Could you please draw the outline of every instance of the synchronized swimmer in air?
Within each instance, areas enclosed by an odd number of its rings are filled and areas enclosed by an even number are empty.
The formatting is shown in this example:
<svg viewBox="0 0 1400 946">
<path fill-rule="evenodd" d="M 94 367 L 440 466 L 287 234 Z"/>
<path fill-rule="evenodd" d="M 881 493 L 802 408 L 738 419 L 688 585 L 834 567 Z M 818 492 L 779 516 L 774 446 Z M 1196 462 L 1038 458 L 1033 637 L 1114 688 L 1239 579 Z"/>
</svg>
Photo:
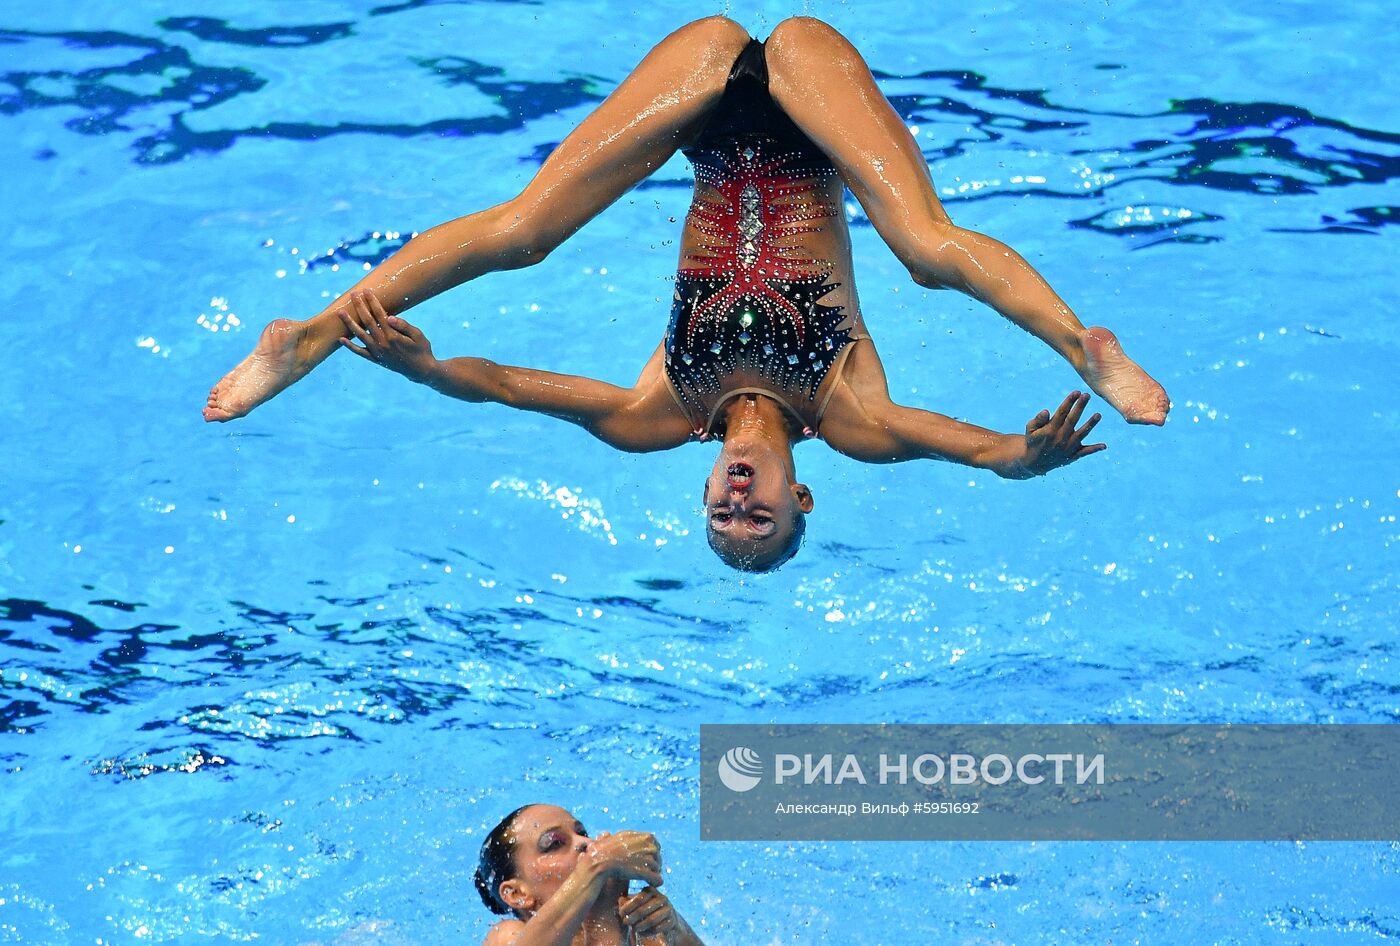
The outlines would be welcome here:
<svg viewBox="0 0 1400 946">
<path fill-rule="evenodd" d="M 311 320 L 271 322 L 252 353 L 212 388 L 203 413 L 208 421 L 233 421 L 296 382 L 340 346 L 449 396 L 544 413 L 575 423 L 618 450 L 661 451 L 694 441 L 722 441 L 703 493 L 709 544 L 727 564 L 746 571 L 771 571 L 797 552 L 814 502 L 811 490 L 797 479 L 792 446 L 816 438 L 855 460 L 882 464 L 930 457 L 982 468 L 1014 480 L 1040 475 L 1106 448 L 1084 442 L 1100 415 L 1080 423 L 1090 394 L 1075 390 L 1053 410 L 1041 410 L 1019 434 L 1000 433 L 891 401 L 881 361 L 858 303 L 843 197 L 846 187 L 919 286 L 965 292 L 1048 344 L 1071 364 L 1086 384 L 1131 423 L 1162 425 L 1170 406 L 1164 389 L 1129 357 L 1108 328 L 1086 327 L 1023 257 L 992 238 L 954 225 L 940 204 L 922 153 L 854 47 L 830 26 L 805 16 L 784 20 L 762 44 L 731 20 L 715 16 L 688 24 L 662 40 L 612 94 L 561 143 L 518 197 L 422 232 Z M 486 273 L 532 266 L 679 150 L 694 165 L 696 190 L 684 226 L 668 328 L 632 387 L 467 357 L 438 360 L 422 331 L 401 318 L 402 312 L 435 295 Z"/>
</svg>

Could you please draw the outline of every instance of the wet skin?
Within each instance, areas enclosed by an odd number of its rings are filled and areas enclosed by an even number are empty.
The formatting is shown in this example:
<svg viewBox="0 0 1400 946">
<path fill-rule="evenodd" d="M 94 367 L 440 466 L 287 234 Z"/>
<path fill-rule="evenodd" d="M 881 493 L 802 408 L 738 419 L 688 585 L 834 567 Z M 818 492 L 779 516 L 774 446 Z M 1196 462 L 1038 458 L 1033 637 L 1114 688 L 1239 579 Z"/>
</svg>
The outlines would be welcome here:
<svg viewBox="0 0 1400 946">
<path fill-rule="evenodd" d="M 788 422 L 772 400 L 745 395 L 729 405 L 725 413 L 726 440 L 704 485 L 703 500 L 712 543 L 735 556 L 764 560 L 786 549 L 798 515 L 813 510 L 813 497 L 805 485 L 797 482 L 791 448 L 793 435 Z"/>
<path fill-rule="evenodd" d="M 542 903 L 552 897 L 566 878 L 574 871 L 579 859 L 593 842 L 583 825 L 568 812 L 556 806 L 539 805 L 525 809 L 516 818 L 513 827 L 517 887 L 527 887 L 527 895 Z"/>
<path fill-rule="evenodd" d="M 498 922 L 487 935 L 485 946 L 556 946 L 579 943 L 601 946 L 634 942 L 646 946 L 701 946 L 700 941 L 657 887 L 662 884 L 660 848 L 652 834 L 637 831 L 605 832 L 593 837 L 569 811 L 553 805 L 531 805 L 519 812 L 508 829 L 512 853 L 512 876 L 498 884 L 498 895 L 518 916 Z M 627 893 L 630 880 L 644 881 L 648 887 L 631 896 Z"/>
<path fill-rule="evenodd" d="M 792 17 L 777 25 L 768 41 L 767 59 L 773 100 L 829 158 L 878 231 L 920 286 L 958 289 L 987 304 L 1055 349 L 1131 423 L 1162 424 L 1170 407 L 1165 391 L 1130 358 L 1107 328 L 1085 328 L 1036 271 L 1012 249 L 984 235 L 953 225 L 939 202 L 924 158 L 903 122 L 881 94 L 859 53 L 835 29 L 808 17 Z M 560 144 L 522 194 L 497 206 L 430 228 L 351 288 L 379 295 L 392 316 L 478 275 L 536 264 L 592 217 L 657 168 L 700 130 L 725 88 L 729 70 L 749 38 L 743 27 L 722 17 L 709 17 L 681 28 L 660 43 L 606 101 Z M 309 373 L 347 337 L 337 314 L 353 300 L 348 290 L 318 315 L 301 323 L 279 318 L 267 327 L 253 352 L 212 388 L 203 411 L 206 420 L 222 422 L 239 418 Z M 622 449 L 665 449 L 670 437 L 621 433 Z M 810 257 L 840 259 L 828 249 Z M 647 426 L 671 420 L 647 417 Z"/>
<path fill-rule="evenodd" d="M 616 91 L 560 145 L 519 197 L 426 231 L 319 315 L 301 324 L 279 319 L 267 328 L 253 353 L 210 392 L 203 416 L 224 422 L 242 416 L 306 374 L 338 346 L 452 397 L 544 413 L 578 424 L 613 448 L 634 453 L 669 449 L 697 439 L 695 419 L 672 396 L 659 345 L 632 387 L 467 357 L 438 361 L 421 331 L 398 316 L 417 303 L 478 275 L 537 263 L 576 229 L 695 138 L 723 93 L 729 69 L 749 38 L 734 22 L 714 16 L 684 27 L 662 41 Z M 777 210 L 823 223 L 773 233 L 773 247 L 801 271 L 822 259 L 843 287 L 828 300 L 846 306 L 860 328 L 844 214 L 818 211 L 847 185 L 863 205 L 878 232 L 921 287 L 960 289 L 1048 343 L 1131 423 L 1162 424 L 1169 406 L 1164 390 L 1124 353 L 1112 331 L 1083 325 L 1026 261 L 1004 244 L 952 224 L 938 200 L 922 154 L 854 48 L 830 26 L 799 16 L 781 22 L 768 40 L 767 59 L 772 99 L 825 154 L 839 175 Z M 987 469 L 1012 480 L 1037 476 L 1105 449 L 1083 441 L 1098 417 L 1075 429 L 1088 397 L 1075 391 L 1054 411 L 1041 411 L 1021 434 L 1003 434 L 893 401 L 873 339 L 854 340 L 841 372 L 827 376 L 820 436 L 832 449 L 859 461 L 880 464 L 932 458 Z M 706 493 L 707 530 L 722 558 L 740 568 L 780 561 L 811 498 L 791 468 L 791 437 L 766 439 L 778 458 L 739 455 L 740 440 L 731 424 L 726 451 Z M 685 255 L 717 248 L 694 239 L 688 216 Z M 697 186 L 697 200 L 704 204 L 715 196 Z M 731 477 L 740 461 L 749 469 Z"/>
</svg>

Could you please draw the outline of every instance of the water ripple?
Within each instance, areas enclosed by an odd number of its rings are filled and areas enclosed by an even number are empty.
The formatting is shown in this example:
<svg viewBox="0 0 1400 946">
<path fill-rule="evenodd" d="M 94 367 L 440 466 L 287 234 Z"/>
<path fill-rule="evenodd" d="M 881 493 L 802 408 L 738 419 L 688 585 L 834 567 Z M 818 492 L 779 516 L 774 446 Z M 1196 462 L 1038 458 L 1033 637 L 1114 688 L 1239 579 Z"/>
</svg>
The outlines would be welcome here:
<svg viewBox="0 0 1400 946">
<path fill-rule="evenodd" d="M 1324 190 L 1390 181 L 1400 175 L 1400 134 L 1358 127 L 1285 103 L 1220 101 L 1198 96 L 1171 98 L 1165 111 L 1142 113 L 1100 111 L 1056 102 L 1047 91 L 1000 88 L 987 76 L 966 69 L 899 75 L 876 71 L 895 108 L 915 130 L 925 157 L 934 164 L 942 197 L 950 201 L 1032 194 L 1097 201 L 1125 186 L 1136 195 L 1147 185 L 1189 187 L 1196 191 L 1278 195 L 1315 195 Z M 125 136 L 138 164 L 161 164 L 224 151 L 246 137 L 306 142 L 349 133 L 402 137 L 496 135 L 527 128 L 532 122 L 602 100 L 607 82 L 581 76 L 527 82 L 501 66 L 453 55 L 419 56 L 411 61 L 437 84 L 471 87 L 498 107 L 492 115 L 441 114 L 427 121 L 266 122 L 248 127 L 193 127 L 188 118 L 238 98 L 267 94 L 268 80 L 256 65 L 207 65 L 174 39 L 110 31 L 45 32 L 5 30 L 0 40 L 38 68 L 11 69 L 0 75 L 15 91 L 0 96 L 0 115 L 60 107 L 80 111 L 65 124 L 78 134 Z M 1221 238 L 1208 225 L 1224 218 L 1222 212 L 1189 204 L 1151 207 L 1137 200 L 1071 222 L 1072 226 L 1132 238 L 1152 232 L 1145 246 L 1163 243 L 1210 243 Z M 356 39 L 352 22 L 243 29 L 209 17 L 170 17 L 159 22 L 168 31 L 241 48 L 308 47 Z M 1394 207 L 1379 206 L 1348 209 L 1348 218 L 1327 211 L 1295 226 L 1273 226 L 1274 231 L 1308 233 L 1373 233 L 1395 221 Z M 361 237 L 302 265 L 374 264 L 393 247 Z M 552 137 L 533 146 L 526 159 L 540 163 L 554 146 Z M 655 179 L 650 186 L 688 186 L 684 180 Z M 74 58 L 88 58 L 92 65 L 75 69 Z M 1160 209 L 1166 213 L 1147 221 L 1143 213 Z M 379 8 L 380 15 L 416 5 Z M 857 207 L 853 223 L 867 224 Z"/>
<path fill-rule="evenodd" d="M 100 64 L 85 68 L 11 69 L 0 76 L 15 91 L 0 95 L 0 115 L 16 115 L 33 110 L 59 107 L 80 109 L 80 115 L 65 122 L 67 129 L 84 135 L 131 134 L 139 128 L 164 125 L 154 133 L 137 136 L 131 143 L 137 164 L 164 164 L 228 149 L 245 137 L 308 141 L 349 133 L 411 137 L 429 135 L 452 137 L 518 130 L 531 120 L 602 99 L 588 78 L 574 77 L 542 83 L 509 78 L 503 68 L 458 57 L 417 58 L 414 63 L 447 85 L 470 85 L 501 106 L 504 114 L 468 117 L 447 117 L 425 122 L 270 122 L 256 127 L 193 129 L 185 117 L 262 90 L 269 82 L 248 66 L 213 66 L 198 62 L 187 48 L 158 38 L 120 32 L 0 30 L 0 44 L 19 46 L 25 59 L 60 58 L 44 46 L 60 46 L 67 62 L 83 53 L 101 51 Z M 320 36 L 325 27 L 275 27 L 278 36 Z M 220 27 L 220 40 L 257 31 L 234 31 Z M 184 31 L 193 18 L 165 21 Z M 200 29 L 208 33 L 213 21 L 201 21 Z M 118 64 L 109 64 L 112 52 L 120 53 Z M 341 37 L 327 34 L 320 42 Z"/>
</svg>

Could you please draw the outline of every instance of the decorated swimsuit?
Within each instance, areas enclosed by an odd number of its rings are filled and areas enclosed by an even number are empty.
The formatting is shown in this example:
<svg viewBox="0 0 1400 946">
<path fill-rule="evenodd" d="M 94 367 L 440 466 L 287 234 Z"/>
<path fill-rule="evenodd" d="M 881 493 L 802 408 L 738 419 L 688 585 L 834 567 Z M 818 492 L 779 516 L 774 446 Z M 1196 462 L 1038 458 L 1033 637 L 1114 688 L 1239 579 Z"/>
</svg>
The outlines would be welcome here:
<svg viewBox="0 0 1400 946">
<path fill-rule="evenodd" d="M 820 232 L 841 210 L 827 197 L 836 169 L 769 97 L 762 43 L 754 40 L 735 62 L 724 96 L 694 144 L 683 151 L 696 171 L 697 191 L 686 226 L 704 235 L 703 244 L 682 257 L 664 349 L 666 374 L 676 401 L 687 413 L 698 436 L 710 437 L 726 403 L 743 394 L 762 394 L 775 399 L 806 434 L 814 437 L 851 343 L 865 334 L 852 334 L 844 307 L 822 301 L 841 285 L 830 281 L 834 266 L 792 245 L 791 235 Z M 833 377 L 818 400 L 826 376 Z"/>
</svg>

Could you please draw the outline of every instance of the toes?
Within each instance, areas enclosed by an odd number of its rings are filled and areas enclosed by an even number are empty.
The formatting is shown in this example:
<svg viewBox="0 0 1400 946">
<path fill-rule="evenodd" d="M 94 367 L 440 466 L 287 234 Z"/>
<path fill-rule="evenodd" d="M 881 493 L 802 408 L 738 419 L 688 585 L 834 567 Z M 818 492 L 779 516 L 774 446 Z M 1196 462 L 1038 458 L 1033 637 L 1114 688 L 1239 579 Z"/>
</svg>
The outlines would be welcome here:
<svg viewBox="0 0 1400 946">
<path fill-rule="evenodd" d="M 1143 406 L 1126 415 L 1125 419 L 1131 424 L 1158 426 L 1163 426 L 1169 409 L 1160 402 L 1154 402 L 1147 406 Z"/>
</svg>

